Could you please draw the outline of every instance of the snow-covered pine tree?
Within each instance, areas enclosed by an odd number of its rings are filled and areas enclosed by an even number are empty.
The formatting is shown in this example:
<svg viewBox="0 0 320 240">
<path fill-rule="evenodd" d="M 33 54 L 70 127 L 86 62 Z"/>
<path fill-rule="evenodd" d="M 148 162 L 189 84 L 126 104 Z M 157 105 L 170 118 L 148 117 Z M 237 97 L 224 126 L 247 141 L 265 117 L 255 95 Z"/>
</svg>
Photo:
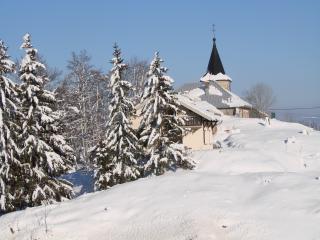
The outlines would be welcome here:
<svg viewBox="0 0 320 240">
<path fill-rule="evenodd" d="M 110 187 L 114 185 L 134 180 L 139 177 L 139 173 L 137 161 L 138 145 L 137 147 L 138 140 L 133 129 L 131 128 L 130 117 L 134 109 L 133 104 L 128 96 L 131 86 L 131 84 L 123 79 L 124 71 L 126 67 L 121 56 L 121 51 L 115 43 L 114 47 L 113 58 L 111 62 L 113 66 L 111 73 L 109 88 L 110 88 L 110 96 L 111 100 L 109 110 L 109 119 L 107 123 L 106 136 L 98 145 L 95 153 L 97 165 L 97 170 L 95 176 L 95 183 L 96 189 L 102 190 Z"/>
<path fill-rule="evenodd" d="M 37 50 L 32 46 L 30 35 L 26 34 L 23 39 L 24 41 L 21 48 L 25 49 L 26 54 L 22 60 L 19 73 L 20 78 L 22 82 L 21 87 L 21 107 L 23 115 L 22 126 L 21 159 L 25 167 L 25 187 L 22 189 L 24 198 L 21 207 L 41 205 L 43 202 L 50 203 L 63 200 L 72 196 L 72 187 L 71 183 L 58 178 L 62 174 L 67 172 L 72 166 L 73 153 L 72 148 L 68 146 L 64 138 L 59 133 L 58 120 L 60 114 L 52 109 L 56 103 L 55 97 L 53 93 L 44 89 L 44 83 L 48 80 L 41 74 L 46 67 L 37 60 Z"/>
<path fill-rule="evenodd" d="M 181 126 L 183 123 L 183 119 L 177 116 L 179 111 L 178 104 L 175 99 L 172 85 L 174 81 L 169 76 L 165 75 L 167 68 L 161 66 L 162 60 L 157 52 L 150 66 L 148 74 L 148 79 L 146 83 L 143 95 L 141 99 L 141 103 L 143 107 L 141 112 L 142 118 L 139 129 L 140 135 L 140 142 L 145 149 L 146 157 L 144 165 L 144 174 L 147 175 L 151 174 L 160 175 L 169 170 L 175 170 L 176 168 L 193 169 L 193 163 L 190 158 L 186 155 L 185 148 L 181 143 L 184 130 Z"/>
<path fill-rule="evenodd" d="M 16 90 L 17 90 L 17 86 L 8 78 L 7 74 L 13 73 L 15 70 L 15 64 L 9 58 L 7 54 L 7 48 L 1 39 L 0 42 L 0 118 L 0 213 L 15 210 L 19 201 L 18 196 L 19 189 L 23 184 L 19 174 L 21 171 L 21 164 L 19 158 L 19 151 L 16 142 L 17 137 L 19 133 L 19 130 L 17 122 L 18 117 L 17 106 L 19 102 Z"/>
</svg>

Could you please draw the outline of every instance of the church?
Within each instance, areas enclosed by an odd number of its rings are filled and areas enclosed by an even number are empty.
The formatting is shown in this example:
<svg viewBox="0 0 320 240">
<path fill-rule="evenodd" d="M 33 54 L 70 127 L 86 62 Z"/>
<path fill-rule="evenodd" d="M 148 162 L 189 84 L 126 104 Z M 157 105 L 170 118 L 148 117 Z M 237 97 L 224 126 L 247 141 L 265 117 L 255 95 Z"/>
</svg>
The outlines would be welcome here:
<svg viewBox="0 0 320 240">
<path fill-rule="evenodd" d="M 214 36 L 212 49 L 209 61 L 207 68 L 207 72 L 200 78 L 200 81 L 185 84 L 178 89 L 178 92 L 182 95 L 192 100 L 198 99 L 207 102 L 211 104 L 221 111 L 225 115 L 227 115 L 245 118 L 254 117 L 263 117 L 266 115 L 258 111 L 252 107 L 252 105 L 241 98 L 231 91 L 232 79 L 226 74 L 221 60 L 218 51 L 216 43 L 216 39 Z"/>
<path fill-rule="evenodd" d="M 177 90 L 175 97 L 183 113 L 185 114 L 179 116 L 184 119 L 184 128 L 187 130 L 181 141 L 186 147 L 195 150 L 203 150 L 215 148 L 215 135 L 219 126 L 223 120 L 223 115 L 247 118 L 252 117 L 263 117 L 263 113 L 256 110 L 247 102 L 231 91 L 231 87 L 232 79 L 226 74 L 217 49 L 215 37 L 213 39 L 213 45 L 211 54 L 207 68 L 206 74 L 201 77 L 199 81 L 192 83 L 185 84 Z M 132 121 L 133 128 L 136 129 L 139 127 L 142 116 L 141 117 L 142 104 L 138 104 L 136 107 L 136 114 Z"/>
</svg>

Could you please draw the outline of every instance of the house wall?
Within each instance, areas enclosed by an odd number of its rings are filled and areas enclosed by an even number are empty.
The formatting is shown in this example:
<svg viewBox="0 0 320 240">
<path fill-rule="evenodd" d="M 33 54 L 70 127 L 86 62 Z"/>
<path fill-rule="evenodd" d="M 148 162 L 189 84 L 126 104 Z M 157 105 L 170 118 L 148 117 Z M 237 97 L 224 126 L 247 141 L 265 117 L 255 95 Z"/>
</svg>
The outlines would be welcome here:
<svg viewBox="0 0 320 240">
<path fill-rule="evenodd" d="M 229 80 L 216 80 L 217 83 L 223 88 L 229 91 L 231 91 L 231 81 Z"/>
<path fill-rule="evenodd" d="M 235 116 L 243 118 L 250 118 L 251 116 L 251 109 L 243 108 L 228 108 L 224 109 L 218 109 L 223 112 L 224 115 L 233 116 Z"/>
<path fill-rule="evenodd" d="M 236 114 L 235 111 L 235 109 L 234 108 L 230 108 L 224 109 L 219 108 L 220 111 L 223 112 L 224 115 L 233 116 Z"/>
<path fill-rule="evenodd" d="M 249 118 L 250 116 L 250 110 L 248 109 L 244 109 L 240 108 L 239 113 L 240 117 L 243 118 Z"/>
<path fill-rule="evenodd" d="M 183 138 L 183 143 L 185 146 L 194 150 L 204 150 L 213 149 L 214 137 L 215 134 L 217 130 L 217 127 L 212 128 L 210 127 L 204 127 L 200 126 L 198 127 L 194 127 L 190 128 L 190 130 Z"/>
</svg>

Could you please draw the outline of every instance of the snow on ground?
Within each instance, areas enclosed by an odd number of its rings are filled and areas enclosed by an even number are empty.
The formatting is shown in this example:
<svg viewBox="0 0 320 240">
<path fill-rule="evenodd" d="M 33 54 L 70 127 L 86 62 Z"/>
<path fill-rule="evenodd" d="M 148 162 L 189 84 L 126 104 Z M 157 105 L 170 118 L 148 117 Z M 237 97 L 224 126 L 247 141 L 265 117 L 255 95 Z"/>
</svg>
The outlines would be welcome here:
<svg viewBox="0 0 320 240">
<path fill-rule="evenodd" d="M 73 200 L 49 206 L 32 208 L 0 217 L 0 239 L 57 239 L 61 240 L 96 239 L 161 240 L 165 239 L 190 240 L 228 239 L 291 240 L 320 240 L 320 132 L 313 131 L 299 124 L 288 123 L 272 120 L 270 126 L 265 126 L 263 121 L 256 119 L 238 119 L 226 117 L 217 138 L 223 148 L 216 150 L 194 152 L 193 157 L 199 163 L 194 171 L 180 171 L 116 186 L 109 190 L 83 195 Z"/>
</svg>

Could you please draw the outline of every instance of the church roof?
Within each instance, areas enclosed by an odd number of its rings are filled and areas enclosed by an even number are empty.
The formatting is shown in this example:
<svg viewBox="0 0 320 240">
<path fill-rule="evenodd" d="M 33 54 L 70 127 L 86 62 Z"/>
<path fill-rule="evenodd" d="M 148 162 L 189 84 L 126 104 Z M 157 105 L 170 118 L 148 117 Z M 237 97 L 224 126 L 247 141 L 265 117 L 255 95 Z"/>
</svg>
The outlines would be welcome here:
<svg viewBox="0 0 320 240">
<path fill-rule="evenodd" d="M 250 104 L 232 92 L 225 89 L 221 87 L 218 83 L 214 81 L 210 81 L 207 86 L 204 83 L 200 82 L 189 83 L 185 84 L 178 89 L 178 93 L 179 92 L 184 95 L 194 99 L 198 99 L 202 101 L 206 101 L 214 106 L 219 109 L 238 107 L 243 107 L 252 108 L 251 104 Z"/>
<path fill-rule="evenodd" d="M 216 75 L 220 73 L 225 74 L 225 71 L 220 58 L 216 44 L 216 38 L 213 38 L 213 45 L 211 54 L 207 69 L 207 73 L 209 73 L 213 75 Z"/>
</svg>

